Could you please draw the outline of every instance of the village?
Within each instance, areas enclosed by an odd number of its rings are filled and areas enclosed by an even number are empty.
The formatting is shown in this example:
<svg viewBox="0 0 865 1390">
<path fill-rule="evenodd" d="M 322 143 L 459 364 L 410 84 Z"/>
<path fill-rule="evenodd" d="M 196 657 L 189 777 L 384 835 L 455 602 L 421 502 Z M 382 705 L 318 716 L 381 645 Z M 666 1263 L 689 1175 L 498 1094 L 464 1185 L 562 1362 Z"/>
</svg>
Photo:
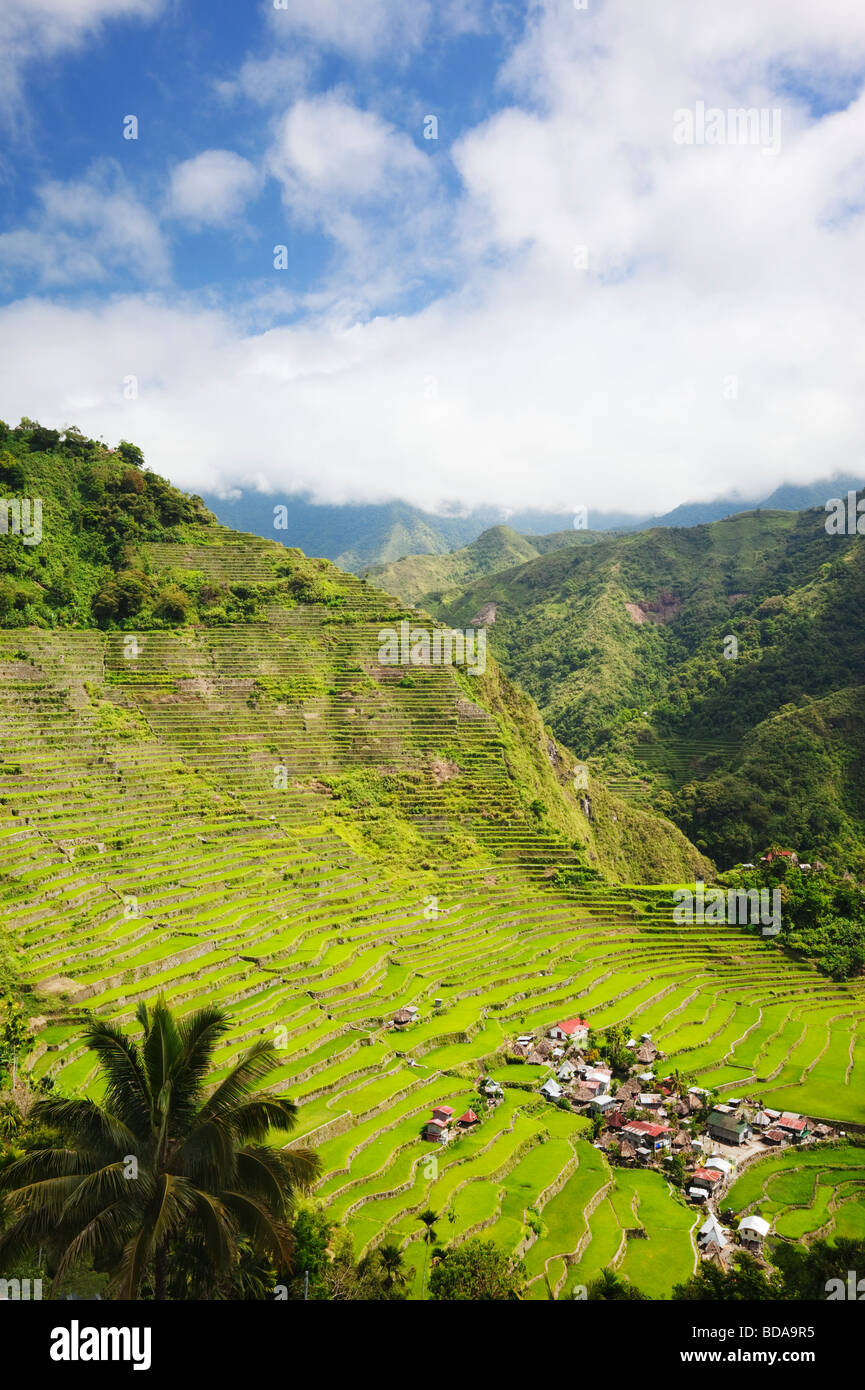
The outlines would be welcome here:
<svg viewBox="0 0 865 1390">
<path fill-rule="evenodd" d="M 665 1074 L 663 1056 L 648 1033 L 629 1038 L 623 1029 L 593 1035 L 587 1019 L 577 1016 L 555 1023 L 541 1032 L 520 1034 L 508 1045 L 507 1063 L 543 1068 L 538 1094 L 551 1105 L 583 1115 L 592 1127 L 593 1142 L 612 1164 L 656 1168 L 695 1210 L 706 1212 L 697 1234 L 697 1248 L 702 1258 L 727 1266 L 738 1248 L 760 1257 L 771 1223 L 754 1212 L 735 1222 L 731 1212 L 723 1220 L 725 1192 L 751 1161 L 786 1145 L 806 1146 L 845 1137 L 844 1132 L 800 1114 L 763 1107 L 758 1099 L 731 1097 L 721 1101 L 678 1070 Z M 482 1123 L 485 1113 L 503 1103 L 502 1083 L 485 1074 L 476 1078 L 477 1103 L 459 1116 L 446 1104 L 434 1107 L 422 1130 L 423 1141 L 447 1146 Z M 418 1011 L 402 1010 L 394 1025 L 401 1029 L 414 1020 Z"/>
</svg>

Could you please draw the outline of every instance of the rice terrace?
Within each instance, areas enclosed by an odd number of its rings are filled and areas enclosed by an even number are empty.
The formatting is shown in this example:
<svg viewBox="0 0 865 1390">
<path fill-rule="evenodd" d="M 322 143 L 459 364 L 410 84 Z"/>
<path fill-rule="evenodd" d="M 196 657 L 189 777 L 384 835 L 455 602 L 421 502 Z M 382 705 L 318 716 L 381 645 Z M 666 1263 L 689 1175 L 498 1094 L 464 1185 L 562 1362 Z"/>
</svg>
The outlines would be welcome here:
<svg viewBox="0 0 865 1390">
<path fill-rule="evenodd" d="M 36 1375 L 91 1375 L 90 1361 L 179 1379 L 289 1374 L 295 1344 L 357 1362 L 381 1303 L 385 1338 L 445 1303 L 447 1374 L 492 1376 L 517 1326 L 475 1323 L 476 1304 L 570 1304 L 580 1363 L 621 1363 L 628 1375 L 804 1364 L 844 1385 L 855 1353 L 865 1286 L 865 515 L 862 311 L 865 288 L 865 5 L 840 0 L 331 0 L 0 0 L 0 1340 Z"/>
<path fill-rule="evenodd" d="M 19 1073 L 32 1094 L 105 1101 L 105 1074 L 84 1035 L 100 1021 L 142 1038 L 140 1007 L 162 1001 L 180 1025 L 204 1004 L 227 1011 L 208 1084 L 221 1084 L 252 1043 L 273 1047 L 260 1081 L 298 1108 L 287 1152 L 314 1150 L 319 1165 L 304 1202 L 330 1229 L 348 1232 L 357 1266 L 396 1246 L 409 1298 L 426 1297 L 449 1251 L 479 1237 L 520 1274 L 523 1298 L 572 1298 L 609 1270 L 653 1299 L 666 1299 L 712 1255 L 725 1268 L 735 1247 L 736 1218 L 756 1212 L 772 1223 L 772 1240 L 863 1234 L 864 1151 L 843 1138 L 865 1127 L 865 982 L 859 977 L 837 980 L 765 939 L 758 927 L 682 920 L 677 885 L 628 882 L 626 868 L 639 864 L 647 877 L 706 873 L 706 862 L 673 827 L 589 777 L 590 816 L 575 761 L 493 663 L 473 676 L 457 665 L 380 664 L 380 630 L 420 618 L 368 582 L 272 542 L 226 531 L 187 500 L 173 540 L 140 542 L 135 562 L 159 619 L 151 626 L 15 626 L 0 633 L 0 813 L 4 982 L 27 1016 Z"/>
</svg>

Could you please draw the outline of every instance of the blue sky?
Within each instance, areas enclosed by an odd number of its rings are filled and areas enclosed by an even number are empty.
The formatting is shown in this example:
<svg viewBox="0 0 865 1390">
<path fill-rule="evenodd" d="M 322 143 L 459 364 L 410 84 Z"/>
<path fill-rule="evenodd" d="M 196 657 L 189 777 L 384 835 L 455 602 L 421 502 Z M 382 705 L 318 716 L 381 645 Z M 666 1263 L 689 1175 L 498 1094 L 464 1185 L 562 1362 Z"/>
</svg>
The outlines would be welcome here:
<svg viewBox="0 0 865 1390">
<path fill-rule="evenodd" d="M 5 0 L 0 27 L 0 413 L 140 442 L 154 468 L 199 491 L 257 487 L 276 495 L 304 489 L 326 501 L 379 501 L 395 495 L 420 505 L 594 506 L 639 512 L 736 489 L 749 493 L 857 467 L 865 441 L 861 419 L 863 235 L 865 10 L 852 0 L 662 1 L 639 7 L 626 0 L 375 0 L 267 0 Z M 720 114 L 707 141 L 673 134 L 699 105 Z M 732 108 L 765 116 L 737 130 Z M 138 118 L 138 139 L 122 138 L 127 115 Z M 275 247 L 286 246 L 286 268 L 274 266 Z"/>
</svg>

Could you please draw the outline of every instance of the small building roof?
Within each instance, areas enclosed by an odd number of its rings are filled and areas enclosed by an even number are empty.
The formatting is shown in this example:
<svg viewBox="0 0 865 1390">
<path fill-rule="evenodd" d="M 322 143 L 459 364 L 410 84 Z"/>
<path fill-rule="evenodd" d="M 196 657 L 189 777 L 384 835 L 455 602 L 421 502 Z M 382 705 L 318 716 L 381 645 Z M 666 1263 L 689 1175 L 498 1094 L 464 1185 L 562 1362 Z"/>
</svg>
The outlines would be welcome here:
<svg viewBox="0 0 865 1390">
<path fill-rule="evenodd" d="M 704 1165 L 707 1169 L 717 1169 L 722 1173 L 726 1175 L 730 1174 L 732 1165 L 730 1161 L 720 1156 L 714 1156 L 707 1159 Z"/>
<path fill-rule="evenodd" d="M 752 1232 L 764 1238 L 768 1233 L 770 1229 L 770 1223 L 763 1218 L 757 1215 L 752 1215 L 746 1217 L 741 1220 L 738 1227 L 739 1231 Z"/>
<path fill-rule="evenodd" d="M 710 1213 L 706 1220 L 700 1229 L 699 1235 L 700 1239 L 708 1241 L 712 1240 L 716 1242 L 720 1248 L 727 1244 L 727 1236 L 723 1228 L 714 1213 Z"/>
<path fill-rule="evenodd" d="M 578 1084 L 573 1087 L 569 1093 L 571 1100 L 576 1104 L 586 1104 L 595 1099 L 595 1092 L 583 1084 Z"/>
<path fill-rule="evenodd" d="M 456 1121 L 460 1124 L 473 1124 L 478 1123 L 478 1117 L 473 1109 L 469 1109 Z"/>
<path fill-rule="evenodd" d="M 704 1168 L 696 1168 L 693 1174 L 693 1179 L 709 1182 L 711 1184 L 721 1181 L 723 1174 L 714 1169 Z"/>
<path fill-rule="evenodd" d="M 651 1122 L 650 1121 L 631 1121 L 626 1128 L 626 1132 L 632 1133 L 654 1139 L 660 1137 L 664 1134 L 669 1132 L 670 1126 L 663 1122 Z"/>
<path fill-rule="evenodd" d="M 588 1026 L 587 1021 L 580 1017 L 574 1017 L 558 1023 L 555 1027 L 567 1036 L 570 1036 L 580 1031 L 586 1030 Z"/>
<path fill-rule="evenodd" d="M 763 1130 L 762 1140 L 767 1140 L 773 1143 L 780 1143 L 786 1140 L 787 1136 L 786 1132 L 777 1126 L 773 1125 Z"/>
<path fill-rule="evenodd" d="M 554 1079 L 550 1077 L 541 1088 L 541 1092 L 552 1098 L 559 1098 L 562 1094 L 562 1089 Z"/>
</svg>

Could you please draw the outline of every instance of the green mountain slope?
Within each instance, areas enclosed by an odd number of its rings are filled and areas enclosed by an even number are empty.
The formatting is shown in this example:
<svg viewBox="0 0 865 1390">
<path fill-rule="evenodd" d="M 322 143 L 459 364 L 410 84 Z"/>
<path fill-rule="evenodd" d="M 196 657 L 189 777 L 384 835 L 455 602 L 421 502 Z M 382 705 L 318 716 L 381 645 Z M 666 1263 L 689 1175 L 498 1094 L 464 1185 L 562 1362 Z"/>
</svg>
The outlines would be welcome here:
<svg viewBox="0 0 865 1390">
<path fill-rule="evenodd" d="M 600 784 L 589 803 L 573 787 L 573 760 L 558 749 L 531 702 L 504 679 L 493 662 L 477 677 L 455 667 L 408 668 L 381 665 L 379 631 L 410 616 L 397 602 L 325 560 L 308 560 L 299 551 L 222 528 L 203 507 L 139 466 L 137 449 L 125 444 L 115 452 L 75 436 L 72 445 L 30 425 L 6 434 L 0 465 L 22 495 L 42 501 L 42 537 L 36 545 L 12 533 L 0 539 L 0 570 L 7 599 L 2 621 L 13 629 L 99 629 L 133 634 L 130 661 L 100 682 L 92 673 L 74 695 L 106 728 L 134 734 L 149 716 L 114 693 L 143 669 L 137 655 L 137 634 L 147 630 L 149 646 L 162 650 L 152 634 L 186 634 L 165 647 L 171 681 L 207 679 L 209 634 L 248 628 L 252 638 L 270 630 L 277 651 L 288 642 L 295 659 L 290 680 L 279 680 L 280 665 L 264 657 L 245 672 L 245 700 L 295 731 L 313 726 L 333 732 L 333 743 L 317 769 L 340 833 L 371 854 L 404 862 L 430 861 L 430 873 L 453 858 L 470 864 L 492 834 L 515 838 L 515 857 L 549 869 L 580 863 L 614 879 L 665 879 L 708 867 L 676 827 L 657 815 L 652 836 L 645 836 L 645 812 L 619 804 Z M 463 733 L 477 728 L 479 748 L 466 754 Z M 345 662 L 355 679 L 340 683 Z"/>
<path fill-rule="evenodd" d="M 554 533 L 549 536 L 524 536 L 506 526 L 495 526 L 485 531 L 467 546 L 444 555 L 408 554 L 390 564 L 375 565 L 365 571 L 366 576 L 387 592 L 397 595 L 405 602 L 429 609 L 456 599 L 461 589 L 477 578 L 515 567 L 554 550 L 576 545 L 596 543 L 601 538 L 599 533 L 573 530 Z"/>
<path fill-rule="evenodd" d="M 226 1005 L 232 1022 L 216 1053 L 217 1077 L 259 1036 L 275 1040 L 281 1062 L 265 1080 L 299 1107 L 298 1140 L 313 1143 L 323 1162 L 315 1197 L 353 1238 L 357 1255 L 386 1240 L 401 1246 L 410 1271 L 421 1264 L 420 1211 L 439 1211 L 442 1244 L 480 1228 L 506 1253 L 523 1253 L 539 1294 L 547 1270 L 557 1288 L 613 1175 L 583 1116 L 548 1105 L 539 1094 L 547 1066 L 506 1063 L 516 1036 L 581 1012 L 600 1033 L 615 1025 L 656 1038 L 667 1067 L 692 1073 L 719 1094 L 760 1092 L 778 1105 L 863 1124 L 865 980 L 834 978 L 748 927 L 706 928 L 675 919 L 669 889 L 614 881 L 638 878 L 690 880 L 711 870 L 675 827 L 648 807 L 614 796 L 592 772 L 585 797 L 574 790 L 574 756 L 555 741 L 535 705 L 491 660 L 478 677 L 448 666 L 386 666 L 380 633 L 403 618 L 402 606 L 363 580 L 268 541 L 227 531 L 166 485 L 159 517 L 132 518 L 109 457 L 31 448 L 14 439 L 23 496 L 39 481 L 45 515 L 41 568 L 69 565 L 71 593 L 57 597 L 44 585 L 0 635 L 0 1022 L 12 991 L 22 998 L 34 1042 L 19 1066 L 34 1081 L 50 1080 L 59 1095 L 98 1095 L 95 1059 L 80 1042 L 86 1018 L 109 1019 L 136 1033 L 136 1006 L 162 995 L 181 1018 L 206 1000 Z M 657 1296 L 693 1265 L 684 1212 L 659 1173 L 635 1173 L 654 1199 L 639 1208 Z M 480 1127 L 435 1154 L 420 1136 L 434 1105 L 481 1111 Z M 147 589 L 134 614 L 93 600 L 131 571 Z M 49 524 L 61 501 L 95 493 L 95 505 L 78 529 Z M 9 583 L 31 570 L 21 535 L 0 537 Z M 477 1097 L 478 1073 L 491 1074 L 502 1086 L 502 1104 L 488 1109 Z M 396 1030 L 393 1015 L 410 1006 L 416 1021 Z"/>
<path fill-rule="evenodd" d="M 620 788 L 645 801 L 652 782 L 654 805 L 672 815 L 705 851 L 724 864 L 753 855 L 772 835 L 784 840 L 803 836 L 802 850 L 861 869 L 865 864 L 859 845 L 865 831 L 852 751 L 862 744 L 860 705 L 840 693 L 865 683 L 865 635 L 861 622 L 865 592 L 865 542 L 862 537 L 827 535 L 823 511 L 748 513 L 701 527 L 667 529 L 610 537 L 602 545 L 555 553 L 469 584 L 456 600 L 432 607 L 437 616 L 459 627 L 495 611 L 490 633 L 492 649 L 510 674 L 534 697 L 554 731 L 581 756 L 621 778 Z M 813 762 L 828 731 L 815 716 L 807 717 L 809 703 L 838 693 L 844 717 L 832 706 L 830 744 L 851 774 L 826 779 Z M 794 725 L 802 748 L 795 764 L 776 748 L 777 737 L 791 737 Z M 793 724 L 773 725 L 772 719 L 789 706 L 800 712 Z"/>
</svg>

